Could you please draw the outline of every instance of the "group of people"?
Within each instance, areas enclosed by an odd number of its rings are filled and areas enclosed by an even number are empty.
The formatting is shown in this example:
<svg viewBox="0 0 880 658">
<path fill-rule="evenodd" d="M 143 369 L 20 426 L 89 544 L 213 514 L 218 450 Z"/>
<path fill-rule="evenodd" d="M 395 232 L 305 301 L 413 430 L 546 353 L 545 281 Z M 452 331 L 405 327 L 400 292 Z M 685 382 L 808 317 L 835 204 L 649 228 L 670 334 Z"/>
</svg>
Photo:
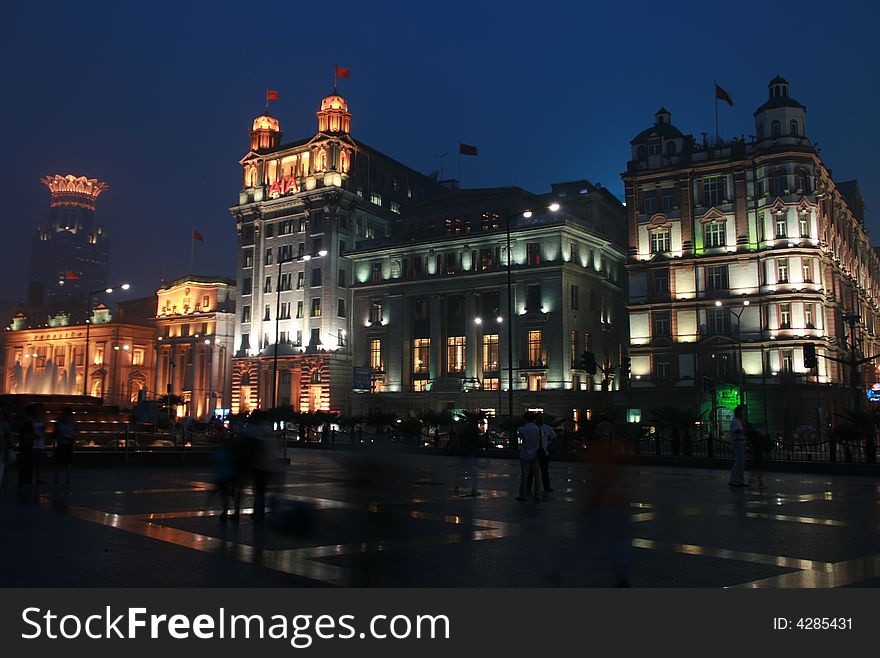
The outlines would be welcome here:
<svg viewBox="0 0 880 658">
<path fill-rule="evenodd" d="M 47 445 L 47 426 L 44 409 L 40 403 L 31 403 L 25 409 L 23 414 L 17 416 L 6 408 L 0 409 L 0 486 L 2 486 L 7 467 L 17 461 L 18 465 L 18 486 L 23 487 L 34 483 L 41 484 L 47 483 L 42 479 Z M 64 474 L 66 484 L 70 484 L 70 477 L 76 427 L 72 409 L 64 408 L 55 420 L 52 436 L 54 440 L 54 482 L 59 483 L 60 472 Z M 17 450 L 15 440 L 17 436 Z"/>
<path fill-rule="evenodd" d="M 267 487 L 280 475 L 281 467 L 274 432 L 262 425 L 257 424 L 243 428 L 240 432 L 229 434 L 215 454 L 215 462 L 217 470 L 217 489 L 221 495 L 223 508 L 219 517 L 221 522 L 225 522 L 231 515 L 234 521 L 238 519 L 241 511 L 241 502 L 243 490 L 250 485 L 254 494 L 253 517 L 256 523 L 262 522 L 265 516 Z"/>
<path fill-rule="evenodd" d="M 542 500 L 541 490 L 546 498 L 553 490 L 550 483 L 549 472 L 549 457 L 553 442 L 557 436 L 553 428 L 544 422 L 543 414 L 531 411 L 526 413 L 523 419 L 523 423 L 518 430 L 520 442 L 520 480 L 519 493 L 516 499 L 520 501 L 526 501 L 531 494 L 535 500 Z"/>
</svg>

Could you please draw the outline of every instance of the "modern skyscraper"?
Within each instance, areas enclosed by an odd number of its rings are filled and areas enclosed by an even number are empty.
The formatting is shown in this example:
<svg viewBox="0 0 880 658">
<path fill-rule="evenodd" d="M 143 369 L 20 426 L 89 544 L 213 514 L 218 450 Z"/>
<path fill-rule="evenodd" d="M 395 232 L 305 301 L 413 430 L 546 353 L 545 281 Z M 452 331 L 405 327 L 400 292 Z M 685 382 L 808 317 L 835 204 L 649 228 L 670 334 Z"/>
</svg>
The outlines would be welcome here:
<svg viewBox="0 0 880 658">
<path fill-rule="evenodd" d="M 68 312 L 73 323 L 85 320 L 88 292 L 104 288 L 107 284 L 108 246 L 103 229 L 96 219 L 96 200 L 109 186 L 104 182 L 70 174 L 63 176 L 57 174 L 40 179 L 51 191 L 50 209 L 46 220 L 38 224 L 32 245 L 28 300 L 30 304 L 41 308 L 50 316 Z"/>
</svg>

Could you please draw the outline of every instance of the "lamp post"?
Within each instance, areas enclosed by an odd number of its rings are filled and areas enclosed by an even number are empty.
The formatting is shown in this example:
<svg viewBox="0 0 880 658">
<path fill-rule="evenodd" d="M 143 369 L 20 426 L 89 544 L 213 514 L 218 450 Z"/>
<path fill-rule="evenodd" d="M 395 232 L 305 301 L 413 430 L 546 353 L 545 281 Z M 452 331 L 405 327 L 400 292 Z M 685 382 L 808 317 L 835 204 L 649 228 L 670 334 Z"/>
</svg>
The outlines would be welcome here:
<svg viewBox="0 0 880 658">
<path fill-rule="evenodd" d="M 508 342 L 508 419 L 513 424 L 513 306 L 511 252 L 511 223 L 513 219 L 521 217 L 529 219 L 533 216 L 533 210 L 527 210 L 523 212 L 510 215 L 506 218 L 506 238 L 507 302 Z M 554 202 L 545 208 L 552 212 L 559 211 L 560 205 Z"/>
<path fill-rule="evenodd" d="M 88 379 L 89 357 L 90 327 L 91 323 L 92 299 L 94 296 L 103 292 L 109 294 L 118 289 L 127 290 L 130 288 L 130 284 L 124 283 L 119 285 L 95 291 L 88 293 L 87 304 L 86 332 L 85 343 L 83 386 L 83 395 L 88 396 Z"/>
<path fill-rule="evenodd" d="M 744 370 L 742 344 L 742 338 L 741 317 L 746 308 L 751 305 L 749 300 L 744 300 L 739 308 L 738 312 L 732 307 L 724 307 L 730 315 L 736 317 L 737 321 L 737 348 L 739 359 L 740 381 L 740 403 L 744 405 L 745 401 L 746 375 Z M 715 307 L 723 307 L 721 300 L 715 300 Z"/>
</svg>

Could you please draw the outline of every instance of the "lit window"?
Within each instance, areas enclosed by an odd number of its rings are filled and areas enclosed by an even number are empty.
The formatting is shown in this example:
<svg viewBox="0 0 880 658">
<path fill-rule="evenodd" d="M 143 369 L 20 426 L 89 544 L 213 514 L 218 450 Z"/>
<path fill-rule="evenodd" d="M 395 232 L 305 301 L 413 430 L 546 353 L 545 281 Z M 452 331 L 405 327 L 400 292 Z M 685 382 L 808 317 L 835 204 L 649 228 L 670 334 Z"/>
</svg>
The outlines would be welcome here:
<svg viewBox="0 0 880 658">
<path fill-rule="evenodd" d="M 539 328 L 533 330 L 529 330 L 527 335 L 528 359 L 529 367 L 545 367 L 542 337 L 543 333 Z"/>
<path fill-rule="evenodd" d="M 810 303 L 804 303 L 804 317 L 805 327 L 811 329 L 815 329 L 814 318 L 814 305 Z"/>
<path fill-rule="evenodd" d="M 725 245 L 726 227 L 724 222 L 712 222 L 706 224 L 704 229 L 705 233 L 705 237 L 706 247 L 710 248 L 715 247 L 720 247 Z"/>
<path fill-rule="evenodd" d="M 482 370 L 485 372 L 495 372 L 499 370 L 499 334 L 484 334 L 483 340 Z"/>
<path fill-rule="evenodd" d="M 430 338 L 416 338 L 413 342 L 413 372 L 417 374 L 427 374 L 429 371 L 430 349 Z"/>
<path fill-rule="evenodd" d="M 313 298 L 311 305 L 311 317 L 321 317 L 321 298 Z"/>
<path fill-rule="evenodd" d="M 383 370 L 382 356 L 381 339 L 372 339 L 370 342 L 370 367 L 373 371 L 382 372 Z"/>
<path fill-rule="evenodd" d="M 812 262 L 808 259 L 804 259 L 802 263 L 802 268 L 803 280 L 805 283 L 809 283 L 813 281 L 812 268 Z"/>
<path fill-rule="evenodd" d="M 784 350 L 780 350 L 781 371 L 785 373 L 789 373 L 793 372 L 793 365 L 794 359 L 793 354 L 793 350 L 789 349 Z"/>
<path fill-rule="evenodd" d="M 462 336 L 451 336 L 447 338 L 447 369 L 449 373 L 459 373 L 464 372 L 466 363 L 466 337 Z"/>
<path fill-rule="evenodd" d="M 788 258 L 781 258 L 776 260 L 777 279 L 777 283 L 788 283 Z"/>
<path fill-rule="evenodd" d="M 787 237 L 787 220 L 785 214 L 777 214 L 775 222 L 776 226 L 776 238 L 783 238 Z"/>
<path fill-rule="evenodd" d="M 809 226 L 809 216 L 805 213 L 801 213 L 799 216 L 799 228 L 800 236 L 806 238 L 810 237 Z"/>
<path fill-rule="evenodd" d="M 779 314 L 780 328 L 787 329 L 791 327 L 791 303 L 780 303 L 779 306 Z"/>
<path fill-rule="evenodd" d="M 667 229 L 659 229 L 651 232 L 651 253 L 659 253 L 668 252 L 670 249 L 670 231 Z"/>
<path fill-rule="evenodd" d="M 500 382 L 499 378 L 495 377 L 489 377 L 483 379 L 482 389 L 490 391 L 496 391 L 500 389 Z"/>
<path fill-rule="evenodd" d="M 382 198 L 381 194 L 372 191 L 370 199 L 373 204 L 381 206 L 382 204 Z"/>
</svg>

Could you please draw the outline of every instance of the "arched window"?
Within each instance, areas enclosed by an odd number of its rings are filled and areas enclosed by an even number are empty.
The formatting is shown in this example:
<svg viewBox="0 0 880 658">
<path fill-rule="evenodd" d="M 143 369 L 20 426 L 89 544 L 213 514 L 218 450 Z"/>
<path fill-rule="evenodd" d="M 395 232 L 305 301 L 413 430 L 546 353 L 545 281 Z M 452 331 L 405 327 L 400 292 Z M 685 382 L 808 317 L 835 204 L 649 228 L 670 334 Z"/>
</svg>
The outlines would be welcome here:
<svg viewBox="0 0 880 658">
<path fill-rule="evenodd" d="M 343 149 L 340 153 L 340 170 L 344 173 L 348 173 L 350 164 L 349 159 L 349 155 L 347 151 Z"/>
<path fill-rule="evenodd" d="M 644 144 L 637 147 L 637 159 L 640 160 L 645 160 L 647 157 L 647 150 Z"/>
<path fill-rule="evenodd" d="M 780 196 L 784 195 L 787 187 L 786 182 L 786 175 L 784 170 L 780 168 L 772 171 L 770 183 L 770 194 L 774 196 Z"/>
<path fill-rule="evenodd" d="M 771 124 L 771 137 L 776 138 L 780 137 L 780 121 L 774 120 Z"/>
<path fill-rule="evenodd" d="M 668 141 L 665 146 L 666 152 L 666 156 L 670 158 L 676 156 L 676 145 L 674 141 Z"/>
<path fill-rule="evenodd" d="M 790 120 L 790 128 L 789 132 L 790 136 L 794 137 L 798 137 L 799 135 L 798 122 L 795 120 Z"/>
<path fill-rule="evenodd" d="M 797 175 L 797 183 L 796 187 L 801 190 L 801 193 L 805 195 L 811 194 L 811 188 L 809 172 L 805 169 L 799 169 Z"/>
</svg>

